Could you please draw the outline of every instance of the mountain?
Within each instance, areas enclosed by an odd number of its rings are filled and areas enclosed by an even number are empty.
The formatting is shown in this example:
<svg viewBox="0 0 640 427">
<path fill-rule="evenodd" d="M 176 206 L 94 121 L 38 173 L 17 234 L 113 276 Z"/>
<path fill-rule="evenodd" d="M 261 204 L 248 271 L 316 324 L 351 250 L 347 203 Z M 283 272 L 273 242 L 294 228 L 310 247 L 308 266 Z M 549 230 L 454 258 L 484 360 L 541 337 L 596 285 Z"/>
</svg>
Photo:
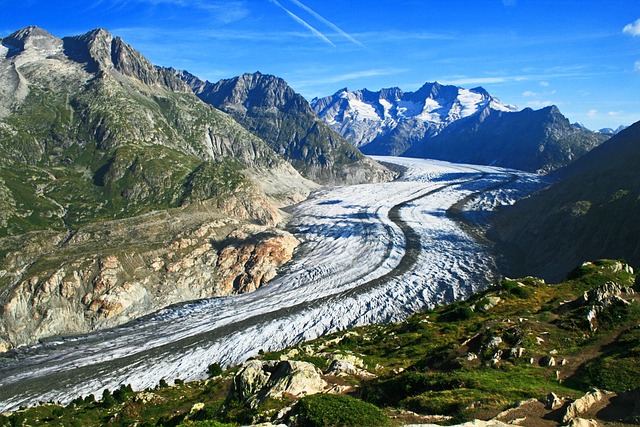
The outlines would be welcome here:
<svg viewBox="0 0 640 427">
<path fill-rule="evenodd" d="M 345 88 L 328 97 L 312 100 L 311 105 L 318 115 L 356 147 L 360 147 L 366 154 L 399 155 L 414 143 L 435 136 L 456 120 L 478 114 L 486 107 L 502 111 L 512 111 L 515 107 L 504 105 L 497 99 L 492 97 L 481 87 L 469 90 L 436 82 L 424 84 L 417 92 L 404 92 L 398 88 L 389 88 L 374 92 L 365 89 L 351 92 Z"/>
<path fill-rule="evenodd" d="M 612 136 L 617 134 L 623 130 L 627 128 L 627 126 L 622 125 L 615 129 L 609 128 L 603 128 L 597 131 L 599 133 Z"/>
<path fill-rule="evenodd" d="M 561 113 L 555 105 L 538 110 L 526 109 L 516 112 L 506 112 L 486 109 L 479 115 L 459 120 L 449 126 L 436 136 L 420 144 L 414 145 L 402 154 L 409 157 L 422 157 L 467 163 L 496 165 L 533 172 L 547 173 L 565 165 L 580 157 L 607 139 L 607 136 L 576 128 Z"/>
<path fill-rule="evenodd" d="M 317 117 L 305 99 L 294 91 L 285 81 L 275 76 L 258 73 L 244 75 L 230 79 L 222 80 L 217 83 L 204 82 L 184 71 L 173 71 L 190 86 L 198 97 L 207 103 L 231 115 L 244 127 L 262 139 L 277 153 L 286 159 L 307 178 L 325 184 L 348 184 L 374 182 L 391 179 L 392 174 L 384 168 L 363 155 Z"/>
<path fill-rule="evenodd" d="M 481 87 L 468 89 L 436 83 L 427 83 L 415 92 L 404 92 L 396 87 L 375 92 L 363 90 L 353 92 L 343 89 L 332 96 L 313 100 L 312 107 L 328 124 L 366 154 L 391 155 L 433 158 L 451 161 L 498 165 L 532 171 L 547 172 L 567 164 L 603 141 L 607 137 L 570 125 L 555 106 L 536 111 L 529 109 L 518 111 L 516 107 L 502 103 Z"/>
<path fill-rule="evenodd" d="M 550 280 L 557 280 L 563 273 L 587 260 L 607 257 L 616 259 L 623 258 L 633 265 L 640 266 L 640 176 L 637 165 L 640 160 L 640 121 L 624 130 L 568 166 L 553 174 L 561 180 L 540 193 L 518 202 L 498 215 L 494 223 L 495 237 L 503 243 L 504 252 L 509 255 L 506 274 L 514 275 L 526 271 Z"/>
<path fill-rule="evenodd" d="M 249 291 L 267 282 L 275 273 L 275 269 L 290 258 L 297 239 L 274 226 L 283 220 L 278 208 L 302 200 L 318 185 L 306 179 L 259 138 L 240 126 L 233 118 L 196 98 L 188 85 L 167 70 L 156 67 L 124 41 L 99 28 L 84 35 L 60 39 L 40 28 L 28 27 L 0 40 L 0 350 L 32 342 L 42 337 L 64 333 L 86 332 L 95 328 L 113 326 L 180 301 Z"/>
</svg>

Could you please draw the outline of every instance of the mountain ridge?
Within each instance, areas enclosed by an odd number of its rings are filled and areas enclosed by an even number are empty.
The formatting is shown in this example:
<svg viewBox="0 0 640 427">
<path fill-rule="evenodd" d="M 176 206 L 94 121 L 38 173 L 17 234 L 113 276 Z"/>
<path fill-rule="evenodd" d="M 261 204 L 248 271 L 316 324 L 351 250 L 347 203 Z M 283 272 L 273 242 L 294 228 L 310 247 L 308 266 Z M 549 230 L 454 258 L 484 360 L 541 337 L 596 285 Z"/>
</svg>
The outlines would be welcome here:
<svg viewBox="0 0 640 427">
<path fill-rule="evenodd" d="M 276 152 L 284 157 L 299 171 L 308 178 L 327 184 L 350 184 L 388 180 L 394 175 L 363 155 L 340 136 L 329 128 L 312 110 L 307 100 L 297 93 L 282 79 L 275 76 L 258 72 L 220 81 L 216 83 L 205 82 L 187 72 L 174 70 L 175 74 L 189 84 L 196 95 L 205 102 L 231 115 L 243 126 L 261 138 Z"/>
<path fill-rule="evenodd" d="M 366 89 L 352 92 L 342 89 L 332 96 L 316 99 L 312 103 L 315 110 L 327 123 L 366 154 L 406 156 L 502 166 L 537 172 L 546 173 L 565 165 L 605 140 L 610 135 L 598 134 L 576 126 L 571 126 L 555 105 L 537 111 L 527 108 L 519 110 L 515 106 L 503 104 L 481 87 L 466 89 L 436 82 L 424 84 L 417 92 L 403 92 L 398 88 L 383 89 L 375 93 Z"/>
</svg>

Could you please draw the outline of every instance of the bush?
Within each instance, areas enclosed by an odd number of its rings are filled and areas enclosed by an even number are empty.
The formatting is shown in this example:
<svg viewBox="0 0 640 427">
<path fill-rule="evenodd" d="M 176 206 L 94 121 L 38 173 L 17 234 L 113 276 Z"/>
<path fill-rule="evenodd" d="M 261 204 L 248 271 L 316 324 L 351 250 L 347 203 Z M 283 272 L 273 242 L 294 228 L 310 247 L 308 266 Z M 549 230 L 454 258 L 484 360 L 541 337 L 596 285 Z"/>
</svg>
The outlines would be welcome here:
<svg viewBox="0 0 640 427">
<path fill-rule="evenodd" d="M 218 363 L 213 363 L 208 366 L 208 370 L 207 371 L 210 378 L 212 378 L 221 375 L 223 371 L 221 367 Z"/>
<path fill-rule="evenodd" d="M 506 291 L 511 295 L 521 299 L 528 299 L 531 295 L 531 291 L 526 288 L 527 287 L 522 286 L 517 282 L 509 280 L 502 281 L 502 288 Z"/>
<path fill-rule="evenodd" d="M 113 406 L 117 403 L 113 396 L 111 395 L 109 390 L 107 389 L 103 390 L 101 405 L 105 408 L 109 408 Z"/>
<path fill-rule="evenodd" d="M 472 319 L 474 312 L 471 308 L 463 306 L 453 306 L 452 308 L 445 311 L 438 317 L 438 321 L 451 322 L 455 322 L 462 321 Z"/>
<path fill-rule="evenodd" d="M 328 426 L 355 427 L 367 426 L 376 427 L 383 427 L 389 425 L 389 420 L 382 412 L 379 408 L 369 403 L 344 395 L 336 395 L 318 394 L 305 397 L 297 404 L 299 417 L 297 426 L 306 427 L 330 427 Z"/>
</svg>

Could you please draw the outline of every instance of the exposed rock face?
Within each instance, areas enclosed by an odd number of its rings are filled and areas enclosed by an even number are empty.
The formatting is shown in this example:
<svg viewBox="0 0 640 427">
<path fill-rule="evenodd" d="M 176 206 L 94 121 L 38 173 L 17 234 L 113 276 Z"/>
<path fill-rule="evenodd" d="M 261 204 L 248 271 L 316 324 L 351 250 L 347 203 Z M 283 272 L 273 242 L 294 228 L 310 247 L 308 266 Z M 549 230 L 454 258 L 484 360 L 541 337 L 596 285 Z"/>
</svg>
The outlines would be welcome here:
<svg viewBox="0 0 640 427">
<path fill-rule="evenodd" d="M 232 387 L 230 391 L 230 395 L 243 401 L 254 407 L 267 398 L 282 398 L 286 394 L 295 397 L 303 397 L 307 395 L 319 393 L 327 388 L 327 384 L 322 378 L 321 373 L 312 363 L 296 361 L 266 361 L 250 360 L 243 365 L 234 378 Z"/>
<path fill-rule="evenodd" d="M 596 389 L 589 392 L 582 397 L 576 400 L 569 405 L 563 418 L 563 423 L 567 423 L 573 419 L 578 418 L 582 414 L 586 413 L 591 407 L 597 404 L 602 401 L 605 397 L 605 393 Z"/>
<path fill-rule="evenodd" d="M 247 74 L 231 79 L 223 80 L 215 84 L 202 81 L 186 72 L 172 70 L 181 78 L 189 84 L 199 98 L 234 117 L 238 122 L 265 141 L 277 153 L 281 155 L 306 177 L 315 181 L 326 184 L 350 184 L 382 181 L 392 179 L 393 173 L 366 157 L 318 118 L 306 100 L 287 85 L 285 81 L 274 76 L 259 73 Z"/>
<path fill-rule="evenodd" d="M 145 229 L 129 224 L 134 220 L 112 223 L 111 243 L 95 253 L 87 249 L 99 241 L 96 227 L 78 232 L 55 256 L 60 260 L 56 267 L 40 269 L 37 273 L 26 270 L 18 283 L 4 298 L 0 310 L 0 349 L 33 343 L 41 338 L 54 335 L 80 333 L 120 324 L 173 303 L 202 298 L 248 292 L 256 289 L 275 276 L 277 269 L 291 258 L 298 241 L 289 233 L 272 227 L 241 224 L 238 220 L 220 217 L 196 224 L 175 234 L 165 244 L 162 239 L 168 238 L 163 222 L 150 216 Z M 160 239 L 156 245 L 136 247 L 127 241 L 127 234 L 151 240 Z M 162 216 L 163 221 L 188 221 L 192 218 Z M 116 248 L 112 246 L 119 238 L 123 239 Z M 157 228 L 149 228 L 151 223 L 157 223 Z M 83 251 L 81 256 L 68 257 Z M 119 226 L 122 234 L 118 237 Z"/>
</svg>

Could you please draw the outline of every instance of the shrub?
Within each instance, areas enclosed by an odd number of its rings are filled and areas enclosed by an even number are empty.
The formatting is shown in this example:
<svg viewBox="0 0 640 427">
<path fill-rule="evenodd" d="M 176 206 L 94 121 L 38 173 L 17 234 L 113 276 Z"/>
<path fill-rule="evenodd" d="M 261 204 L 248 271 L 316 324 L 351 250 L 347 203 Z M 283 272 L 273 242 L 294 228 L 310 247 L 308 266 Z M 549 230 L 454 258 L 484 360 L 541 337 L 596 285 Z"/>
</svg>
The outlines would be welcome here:
<svg viewBox="0 0 640 427">
<path fill-rule="evenodd" d="M 109 408 L 115 405 L 116 404 L 116 400 L 114 398 L 110 393 L 108 389 L 103 390 L 101 405 L 105 408 Z"/>
<path fill-rule="evenodd" d="M 213 363 L 208 366 L 208 370 L 207 371 L 210 378 L 212 378 L 221 375 L 223 371 L 222 370 L 221 366 L 217 363 Z"/>
<path fill-rule="evenodd" d="M 450 322 L 454 322 L 468 320 L 472 318 L 474 314 L 473 310 L 471 308 L 463 306 L 455 306 L 443 312 L 438 318 L 439 321 Z"/>
<path fill-rule="evenodd" d="M 531 291 L 526 288 L 527 287 L 522 286 L 517 282 L 510 280 L 506 280 L 502 282 L 502 289 L 508 292 L 508 294 L 516 297 L 522 299 L 528 299 L 531 295 Z"/>
<path fill-rule="evenodd" d="M 327 427 L 331 426 L 352 427 L 370 426 L 383 427 L 389 425 L 389 420 L 378 407 L 346 395 L 338 395 L 318 394 L 305 397 L 297 404 L 299 417 L 297 426 L 306 427 Z"/>
</svg>

